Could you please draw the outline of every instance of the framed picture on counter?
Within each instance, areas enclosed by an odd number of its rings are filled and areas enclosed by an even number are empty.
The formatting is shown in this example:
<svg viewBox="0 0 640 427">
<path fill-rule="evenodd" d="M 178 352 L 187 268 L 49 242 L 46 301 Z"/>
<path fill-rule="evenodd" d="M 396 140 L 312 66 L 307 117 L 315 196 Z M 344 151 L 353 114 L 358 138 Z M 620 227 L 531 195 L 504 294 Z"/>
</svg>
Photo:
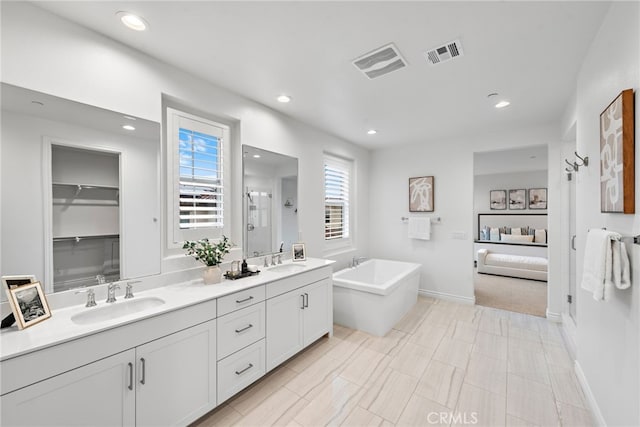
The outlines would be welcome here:
<svg viewBox="0 0 640 427">
<path fill-rule="evenodd" d="M 297 261 L 305 261 L 306 259 L 305 246 L 303 243 L 295 243 L 292 247 L 292 261 L 296 262 Z"/>
<path fill-rule="evenodd" d="M 51 317 L 51 313 L 43 290 L 40 281 L 12 288 L 7 291 L 11 307 L 20 330 L 34 325 Z"/>
</svg>

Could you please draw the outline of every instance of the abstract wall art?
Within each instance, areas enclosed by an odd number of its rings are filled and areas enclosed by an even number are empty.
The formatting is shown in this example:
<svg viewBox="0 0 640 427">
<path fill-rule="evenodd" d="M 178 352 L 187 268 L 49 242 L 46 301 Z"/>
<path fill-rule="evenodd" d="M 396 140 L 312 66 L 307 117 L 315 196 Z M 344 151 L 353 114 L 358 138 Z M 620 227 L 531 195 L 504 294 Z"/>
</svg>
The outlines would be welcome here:
<svg viewBox="0 0 640 427">
<path fill-rule="evenodd" d="M 434 212 L 434 176 L 425 176 L 423 177 L 417 177 L 409 178 L 409 212 Z"/>
<path fill-rule="evenodd" d="M 621 92 L 615 99 L 600 115 L 600 179 L 601 213 L 635 213 L 635 173 L 634 150 L 634 94 L 632 89 L 628 89 Z"/>
</svg>

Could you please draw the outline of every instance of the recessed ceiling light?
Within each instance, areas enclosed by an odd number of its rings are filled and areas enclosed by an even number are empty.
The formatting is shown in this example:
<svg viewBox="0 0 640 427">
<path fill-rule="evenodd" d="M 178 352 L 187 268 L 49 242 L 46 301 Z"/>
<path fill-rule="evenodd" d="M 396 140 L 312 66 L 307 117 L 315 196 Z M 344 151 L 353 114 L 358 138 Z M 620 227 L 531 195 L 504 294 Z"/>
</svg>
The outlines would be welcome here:
<svg viewBox="0 0 640 427">
<path fill-rule="evenodd" d="M 277 97 L 277 101 L 283 103 L 287 103 L 291 101 L 291 97 L 283 94 Z"/>
<path fill-rule="evenodd" d="M 373 135 L 377 133 L 378 132 L 374 129 L 371 129 L 367 131 L 368 136 L 369 135 Z"/>
<path fill-rule="evenodd" d="M 255 154 L 254 153 L 253 158 L 259 158 L 262 157 L 258 154 Z"/>
<path fill-rule="evenodd" d="M 132 13 L 123 11 L 119 11 L 116 15 L 118 16 L 123 24 L 129 28 L 136 31 L 143 31 L 147 29 L 148 25 L 146 21 L 141 17 Z"/>
<path fill-rule="evenodd" d="M 122 128 L 126 130 L 131 131 L 135 130 L 135 127 L 130 125 L 123 125 Z"/>
<path fill-rule="evenodd" d="M 511 104 L 510 103 L 510 102 L 504 99 L 500 99 L 499 94 L 494 92 L 487 95 L 487 99 L 488 98 L 490 103 L 496 108 L 500 109 L 506 107 Z"/>
</svg>

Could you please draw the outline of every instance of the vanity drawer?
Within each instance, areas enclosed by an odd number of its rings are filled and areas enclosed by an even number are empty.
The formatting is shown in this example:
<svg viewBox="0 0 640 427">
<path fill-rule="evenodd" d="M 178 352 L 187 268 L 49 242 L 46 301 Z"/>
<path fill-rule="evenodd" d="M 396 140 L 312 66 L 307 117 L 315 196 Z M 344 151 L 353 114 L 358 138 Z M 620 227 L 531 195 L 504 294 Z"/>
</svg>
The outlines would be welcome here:
<svg viewBox="0 0 640 427">
<path fill-rule="evenodd" d="M 217 329 L 217 337 L 218 343 L 217 360 L 222 359 L 243 348 L 265 337 L 265 301 L 253 305 L 218 318 Z"/>
<path fill-rule="evenodd" d="M 265 300 L 265 286 L 261 285 L 222 297 L 217 299 L 217 307 L 218 317 L 237 310 L 257 303 Z"/>
<path fill-rule="evenodd" d="M 263 339 L 218 362 L 217 368 L 218 405 L 248 386 L 265 374 L 265 340 Z"/>
</svg>

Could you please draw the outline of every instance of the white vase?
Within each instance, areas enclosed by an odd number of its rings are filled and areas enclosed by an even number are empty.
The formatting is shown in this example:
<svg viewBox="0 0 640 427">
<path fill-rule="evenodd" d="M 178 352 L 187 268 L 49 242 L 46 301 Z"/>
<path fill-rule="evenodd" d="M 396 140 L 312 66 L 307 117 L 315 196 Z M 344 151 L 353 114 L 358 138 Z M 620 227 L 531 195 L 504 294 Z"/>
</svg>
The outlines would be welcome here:
<svg viewBox="0 0 640 427">
<path fill-rule="evenodd" d="M 203 273 L 203 279 L 205 284 L 211 284 L 220 283 L 222 278 L 222 272 L 219 266 L 207 266 Z"/>
</svg>

